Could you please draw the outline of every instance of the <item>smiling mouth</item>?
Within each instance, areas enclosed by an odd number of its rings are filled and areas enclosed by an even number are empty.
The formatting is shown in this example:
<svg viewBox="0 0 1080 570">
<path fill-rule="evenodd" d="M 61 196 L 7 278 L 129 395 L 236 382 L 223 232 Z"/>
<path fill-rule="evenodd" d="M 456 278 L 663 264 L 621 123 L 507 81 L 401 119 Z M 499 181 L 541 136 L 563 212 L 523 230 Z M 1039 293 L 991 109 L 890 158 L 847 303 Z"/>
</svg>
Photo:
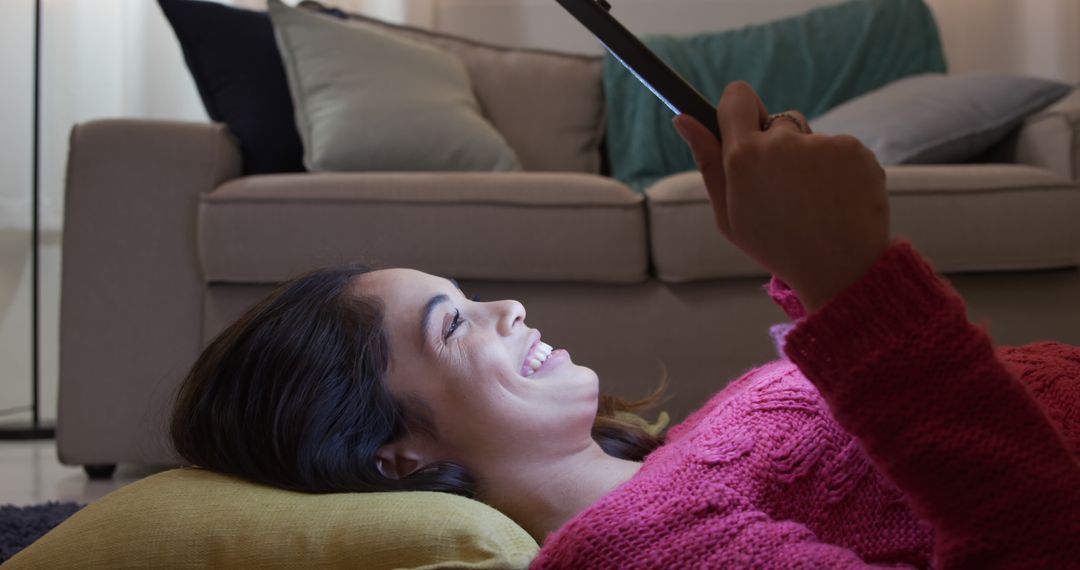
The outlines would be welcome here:
<svg viewBox="0 0 1080 570">
<path fill-rule="evenodd" d="M 552 346 L 538 340 L 537 343 L 526 357 L 522 365 L 521 374 L 527 377 L 536 373 L 550 356 L 553 350 Z"/>
</svg>

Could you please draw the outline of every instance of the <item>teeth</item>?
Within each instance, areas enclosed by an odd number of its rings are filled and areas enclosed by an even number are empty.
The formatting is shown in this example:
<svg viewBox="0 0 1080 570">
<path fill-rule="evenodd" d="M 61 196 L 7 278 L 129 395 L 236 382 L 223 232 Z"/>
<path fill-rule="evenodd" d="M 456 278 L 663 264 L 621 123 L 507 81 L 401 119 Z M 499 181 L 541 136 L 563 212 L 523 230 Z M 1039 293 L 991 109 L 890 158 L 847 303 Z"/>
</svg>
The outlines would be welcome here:
<svg viewBox="0 0 1080 570">
<path fill-rule="evenodd" d="M 538 370 L 543 363 L 551 355 L 553 348 L 552 346 L 541 341 L 534 352 L 528 360 L 527 358 L 524 374 L 526 376 L 530 376 Z"/>
</svg>

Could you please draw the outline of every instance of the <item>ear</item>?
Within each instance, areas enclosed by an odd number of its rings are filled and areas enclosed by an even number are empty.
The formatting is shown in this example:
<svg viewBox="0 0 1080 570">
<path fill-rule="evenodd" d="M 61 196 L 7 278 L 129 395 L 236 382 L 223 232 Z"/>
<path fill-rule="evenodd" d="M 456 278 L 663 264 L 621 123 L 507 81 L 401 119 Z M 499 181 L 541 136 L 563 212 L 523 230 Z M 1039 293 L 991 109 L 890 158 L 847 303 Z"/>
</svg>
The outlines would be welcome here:
<svg viewBox="0 0 1080 570">
<path fill-rule="evenodd" d="M 432 462 L 415 446 L 411 440 L 405 440 L 384 445 L 377 450 L 375 459 L 377 468 L 382 475 L 391 479 L 401 479 L 417 471 Z"/>
</svg>

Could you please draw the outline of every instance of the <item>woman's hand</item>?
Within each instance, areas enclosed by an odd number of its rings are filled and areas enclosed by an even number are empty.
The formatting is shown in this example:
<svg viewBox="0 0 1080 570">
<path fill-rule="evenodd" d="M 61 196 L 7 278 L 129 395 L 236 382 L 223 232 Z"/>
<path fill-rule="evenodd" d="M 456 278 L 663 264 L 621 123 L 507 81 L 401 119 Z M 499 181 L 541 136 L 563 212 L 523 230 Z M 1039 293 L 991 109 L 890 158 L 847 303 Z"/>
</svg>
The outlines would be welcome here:
<svg viewBox="0 0 1080 570">
<path fill-rule="evenodd" d="M 673 124 L 691 149 L 706 185 L 719 228 L 723 235 L 793 289 L 809 312 L 817 309 L 859 279 L 887 247 L 889 239 L 889 214 L 884 172 L 872 153 L 854 137 L 811 134 L 802 117 L 794 113 L 779 117 L 764 131 L 769 114 L 751 86 L 741 81 L 728 84 L 717 109 L 723 144 L 691 116 L 679 115 Z"/>
</svg>

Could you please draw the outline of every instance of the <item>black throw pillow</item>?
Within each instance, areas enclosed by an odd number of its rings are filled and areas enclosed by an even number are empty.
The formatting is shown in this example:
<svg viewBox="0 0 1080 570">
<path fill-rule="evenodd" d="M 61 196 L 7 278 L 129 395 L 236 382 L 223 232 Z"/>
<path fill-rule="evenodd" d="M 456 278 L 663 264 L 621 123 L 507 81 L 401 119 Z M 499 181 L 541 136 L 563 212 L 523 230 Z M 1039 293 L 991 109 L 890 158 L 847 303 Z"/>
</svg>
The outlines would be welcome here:
<svg viewBox="0 0 1080 570">
<path fill-rule="evenodd" d="M 268 13 L 234 8 L 202 0 L 158 0 L 180 43 L 187 65 L 194 79 L 204 106 L 212 120 L 225 123 L 239 140 L 245 174 L 256 174 L 304 171 L 302 144 L 294 120 L 293 106 L 284 69 Z"/>
</svg>

